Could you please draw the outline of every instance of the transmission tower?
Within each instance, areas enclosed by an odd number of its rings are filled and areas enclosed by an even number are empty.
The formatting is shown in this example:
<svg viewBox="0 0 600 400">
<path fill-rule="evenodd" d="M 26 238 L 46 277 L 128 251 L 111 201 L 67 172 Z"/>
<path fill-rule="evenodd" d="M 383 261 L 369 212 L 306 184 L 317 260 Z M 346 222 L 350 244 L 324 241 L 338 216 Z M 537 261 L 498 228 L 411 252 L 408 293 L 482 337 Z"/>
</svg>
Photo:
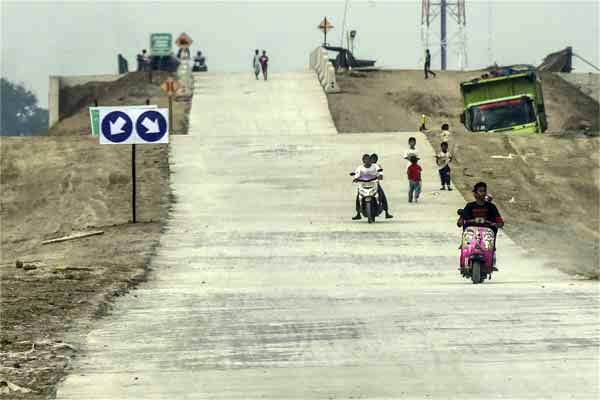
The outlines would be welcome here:
<svg viewBox="0 0 600 400">
<path fill-rule="evenodd" d="M 457 56 L 459 69 L 462 70 L 467 66 L 467 42 L 466 23 L 465 0 L 453 0 L 455 1 L 443 0 L 434 1 L 428 0 L 422 0 L 421 37 L 423 48 L 423 52 L 433 44 L 437 46 L 438 41 L 432 43 L 434 31 L 433 23 L 439 15 L 440 21 L 440 41 L 439 41 L 441 60 L 441 69 L 446 71 L 447 63 L 447 51 L 450 43 Z M 456 24 L 456 30 L 450 39 L 447 38 L 448 18 L 448 14 Z M 433 55 L 438 53 L 432 51 Z"/>
</svg>

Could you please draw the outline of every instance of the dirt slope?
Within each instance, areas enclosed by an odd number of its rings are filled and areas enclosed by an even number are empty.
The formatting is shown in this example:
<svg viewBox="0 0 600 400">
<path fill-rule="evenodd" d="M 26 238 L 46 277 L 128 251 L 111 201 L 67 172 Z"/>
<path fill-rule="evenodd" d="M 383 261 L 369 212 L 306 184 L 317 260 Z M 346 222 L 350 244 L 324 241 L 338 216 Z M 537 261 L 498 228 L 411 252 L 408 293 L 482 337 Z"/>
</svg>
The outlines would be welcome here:
<svg viewBox="0 0 600 400">
<path fill-rule="evenodd" d="M 100 146 L 95 138 L 74 136 L 53 137 L 1 137 L 0 142 L 0 302 L 0 379 L 33 390 L 27 394 L 10 393 L 9 399 L 45 399 L 52 395 L 56 384 L 63 376 L 70 359 L 76 355 L 79 348 L 78 338 L 84 338 L 94 318 L 102 314 L 114 296 L 119 296 L 146 276 L 148 259 L 159 240 L 162 219 L 169 204 L 168 177 L 168 145 L 137 146 L 138 220 L 143 223 L 129 224 L 131 217 L 130 146 Z M 104 235 L 49 245 L 41 245 L 42 240 L 76 232 L 103 229 Z M 34 269 L 16 268 L 16 260 L 39 261 Z"/>
<path fill-rule="evenodd" d="M 74 135 L 89 136 L 90 132 L 88 107 L 93 106 L 96 99 L 99 106 L 138 105 L 146 104 L 146 100 L 150 99 L 150 104 L 154 104 L 162 108 L 168 108 L 168 98 L 159 86 L 171 75 L 165 72 L 154 71 L 150 83 L 147 73 L 137 72 L 132 72 L 113 82 L 92 82 L 62 89 L 60 97 L 60 121 L 51 128 L 48 133 L 51 136 L 70 136 Z M 171 132 L 177 134 L 186 134 L 188 125 L 187 117 L 190 107 L 190 102 L 183 99 L 173 102 L 173 114 L 174 126 Z"/>
<path fill-rule="evenodd" d="M 434 147 L 439 148 L 439 126 L 444 122 L 450 122 L 452 134 L 451 147 L 456 154 L 452 175 L 456 185 L 468 200 L 472 199 L 470 191 L 475 182 L 483 180 L 488 183 L 498 205 L 507 218 L 507 232 L 532 252 L 546 256 L 551 264 L 569 271 L 597 277 L 599 273 L 600 207 L 600 138 L 568 133 L 582 120 L 598 123 L 598 103 L 557 77 L 543 74 L 543 86 L 550 131 L 558 133 L 517 137 L 506 134 L 468 134 L 458 122 L 458 116 L 461 110 L 458 82 L 478 74 L 451 72 L 437 74 L 439 78 L 424 80 L 421 71 L 383 71 L 360 77 L 339 76 L 338 81 L 343 93 L 328 95 L 330 109 L 339 132 L 416 131 L 419 125 L 419 115 L 424 113 L 433 117 L 432 130 L 427 136 Z M 406 135 L 399 135 L 398 146 L 406 146 Z M 492 158 L 492 156 L 507 156 L 512 153 L 512 159 Z M 397 168 L 402 168 L 403 162 L 398 159 Z"/>
<path fill-rule="evenodd" d="M 454 132 L 466 132 L 459 120 L 459 116 L 462 111 L 462 101 L 460 95 L 460 82 L 479 76 L 482 71 L 458 72 L 439 72 L 436 78 L 424 80 L 422 71 L 408 70 L 399 71 L 383 71 L 368 73 L 358 77 L 338 74 L 337 81 L 343 91 L 340 95 L 328 95 L 330 108 L 337 127 L 340 132 L 365 132 L 375 128 L 380 131 L 415 131 L 419 127 L 421 114 L 426 114 L 430 120 L 429 126 L 438 127 L 445 122 L 449 122 Z M 559 77 L 551 73 L 544 73 L 541 75 L 548 120 L 548 133 L 575 129 L 583 121 L 598 131 L 598 103 Z"/>
</svg>

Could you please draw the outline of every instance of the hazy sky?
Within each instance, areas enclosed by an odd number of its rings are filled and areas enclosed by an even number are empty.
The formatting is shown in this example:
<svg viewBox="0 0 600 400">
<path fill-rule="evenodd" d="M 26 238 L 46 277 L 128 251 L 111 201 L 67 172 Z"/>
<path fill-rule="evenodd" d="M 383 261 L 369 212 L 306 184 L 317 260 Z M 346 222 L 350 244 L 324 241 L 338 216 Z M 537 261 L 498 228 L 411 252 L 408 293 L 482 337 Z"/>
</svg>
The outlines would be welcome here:
<svg viewBox="0 0 600 400">
<path fill-rule="evenodd" d="M 291 71 L 305 69 L 310 51 L 322 42 L 322 34 L 316 27 L 324 16 L 330 18 L 335 28 L 328 36 L 330 44 L 339 45 L 345 1 L 166 1 L 1 1 L 1 76 L 22 83 L 37 94 L 41 104 L 47 106 L 48 75 L 104 74 L 117 72 L 116 54 L 121 53 L 129 60 L 130 69 L 135 68 L 135 55 L 140 49 L 149 47 L 149 35 L 153 32 L 171 32 L 175 38 L 181 32 L 187 32 L 194 40 L 193 51 L 200 49 L 206 54 L 209 71 L 250 71 L 252 49 L 266 49 L 270 55 L 272 71 Z M 493 59 L 500 64 L 527 63 L 538 65 L 546 54 L 571 45 L 576 53 L 599 65 L 599 1 L 548 0 L 544 1 L 466 0 L 469 69 L 489 65 L 490 57 L 488 46 L 491 30 Z M 357 30 L 356 49 L 357 56 L 377 60 L 377 65 L 396 68 L 420 68 L 422 53 L 420 26 L 421 0 L 358 1 L 350 1 L 348 27 Z M 457 68 L 457 60 L 450 43 L 448 69 Z M 440 69 L 439 50 L 433 49 L 433 69 Z M 580 72 L 592 71 L 583 62 L 575 61 L 576 70 Z M 455 31 L 450 23 L 449 34 Z"/>
</svg>

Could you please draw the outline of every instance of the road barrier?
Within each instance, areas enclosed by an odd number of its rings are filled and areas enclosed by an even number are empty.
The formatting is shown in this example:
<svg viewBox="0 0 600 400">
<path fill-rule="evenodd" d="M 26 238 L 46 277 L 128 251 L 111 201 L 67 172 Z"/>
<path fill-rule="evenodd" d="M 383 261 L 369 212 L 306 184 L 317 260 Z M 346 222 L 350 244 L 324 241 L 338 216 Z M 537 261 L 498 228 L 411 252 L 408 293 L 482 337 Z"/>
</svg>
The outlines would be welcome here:
<svg viewBox="0 0 600 400">
<path fill-rule="evenodd" d="M 341 91 L 337 84 L 336 79 L 335 68 L 329 59 L 327 51 L 323 47 L 319 47 L 312 51 L 309 57 L 309 67 L 314 70 L 323 88 L 326 93 L 336 93 Z"/>
</svg>

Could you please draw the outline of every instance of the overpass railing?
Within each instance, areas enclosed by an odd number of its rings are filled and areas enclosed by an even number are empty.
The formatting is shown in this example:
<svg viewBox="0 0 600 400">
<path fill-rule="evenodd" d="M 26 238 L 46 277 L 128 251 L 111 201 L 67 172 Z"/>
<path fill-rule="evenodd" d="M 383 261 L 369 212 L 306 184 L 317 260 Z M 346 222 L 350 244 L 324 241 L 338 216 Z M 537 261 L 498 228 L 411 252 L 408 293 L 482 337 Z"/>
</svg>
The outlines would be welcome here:
<svg viewBox="0 0 600 400">
<path fill-rule="evenodd" d="M 326 93 L 333 93 L 340 92 L 340 89 L 336 81 L 335 70 L 334 66 L 329 60 L 327 51 L 322 47 L 318 47 L 310 53 L 309 64 L 310 68 L 315 71 L 321 85 Z"/>
</svg>

